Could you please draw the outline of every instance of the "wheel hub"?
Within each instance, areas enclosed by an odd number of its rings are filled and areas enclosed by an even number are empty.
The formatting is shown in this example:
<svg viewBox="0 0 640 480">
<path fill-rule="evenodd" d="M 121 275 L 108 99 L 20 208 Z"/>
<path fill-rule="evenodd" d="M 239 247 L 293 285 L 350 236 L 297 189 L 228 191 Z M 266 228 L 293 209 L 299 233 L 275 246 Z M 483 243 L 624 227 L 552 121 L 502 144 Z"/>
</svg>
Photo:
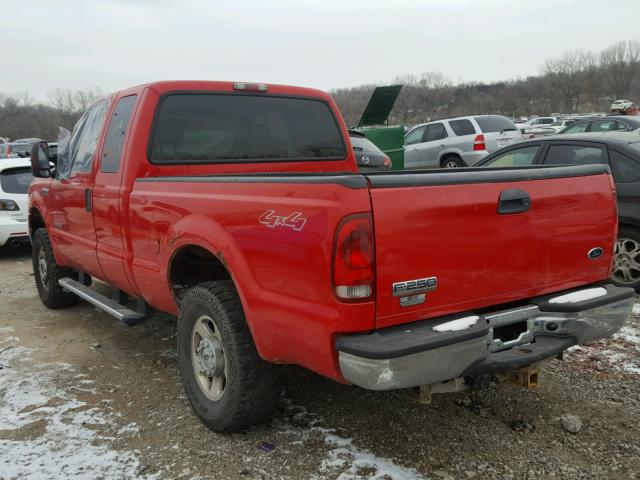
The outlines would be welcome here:
<svg viewBox="0 0 640 480">
<path fill-rule="evenodd" d="M 629 255 L 625 254 L 620 254 L 617 260 L 617 263 L 619 267 L 627 268 L 631 266 L 631 259 Z"/>
<path fill-rule="evenodd" d="M 199 343 L 196 351 L 201 373 L 209 377 L 213 377 L 220 376 L 224 371 L 224 357 L 221 346 L 217 338 L 213 337 L 214 338 L 202 338 Z"/>
<path fill-rule="evenodd" d="M 38 267 L 39 271 L 40 279 L 45 286 L 47 285 L 48 281 L 48 271 L 45 253 L 44 254 L 44 250 L 41 249 L 39 253 L 38 260 Z"/>
</svg>

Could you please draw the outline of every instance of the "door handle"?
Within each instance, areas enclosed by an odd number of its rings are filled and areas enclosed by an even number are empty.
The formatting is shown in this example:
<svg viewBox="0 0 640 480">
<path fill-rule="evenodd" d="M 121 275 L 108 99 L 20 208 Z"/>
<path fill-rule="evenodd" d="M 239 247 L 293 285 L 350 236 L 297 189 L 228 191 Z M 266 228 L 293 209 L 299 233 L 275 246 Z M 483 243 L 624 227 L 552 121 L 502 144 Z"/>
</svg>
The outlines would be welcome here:
<svg viewBox="0 0 640 480">
<path fill-rule="evenodd" d="M 85 188 L 84 193 L 85 207 L 85 211 L 87 212 L 91 212 L 92 210 L 92 206 L 91 189 L 89 188 Z"/>
<path fill-rule="evenodd" d="M 500 193 L 498 205 L 498 214 L 502 215 L 526 212 L 530 209 L 531 201 L 529 194 L 523 190 L 513 189 L 505 190 Z"/>
<path fill-rule="evenodd" d="M 444 144 L 440 144 L 440 146 L 439 146 L 441 149 L 446 147 L 446 145 Z"/>
</svg>

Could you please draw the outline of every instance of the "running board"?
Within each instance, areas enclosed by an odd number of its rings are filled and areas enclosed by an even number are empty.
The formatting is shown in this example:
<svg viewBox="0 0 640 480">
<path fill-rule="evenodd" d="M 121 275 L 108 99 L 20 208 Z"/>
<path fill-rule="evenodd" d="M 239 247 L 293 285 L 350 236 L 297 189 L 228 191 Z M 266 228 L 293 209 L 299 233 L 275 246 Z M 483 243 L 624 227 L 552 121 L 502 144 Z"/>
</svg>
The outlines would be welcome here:
<svg viewBox="0 0 640 480">
<path fill-rule="evenodd" d="M 82 299 L 108 314 L 116 318 L 129 326 L 135 325 L 143 321 L 144 317 L 144 313 L 137 312 L 128 308 L 121 304 L 107 297 L 78 281 L 66 277 L 60 279 L 59 283 L 65 291 L 73 293 Z"/>
</svg>

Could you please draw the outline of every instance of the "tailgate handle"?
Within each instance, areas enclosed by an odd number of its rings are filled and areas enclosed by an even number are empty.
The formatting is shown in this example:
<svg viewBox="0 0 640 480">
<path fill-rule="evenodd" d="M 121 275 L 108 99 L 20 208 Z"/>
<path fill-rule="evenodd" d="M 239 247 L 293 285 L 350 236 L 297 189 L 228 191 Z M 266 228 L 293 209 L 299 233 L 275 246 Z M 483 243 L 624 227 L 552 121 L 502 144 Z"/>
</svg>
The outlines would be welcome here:
<svg viewBox="0 0 640 480">
<path fill-rule="evenodd" d="M 501 192 L 498 205 L 498 213 L 502 215 L 525 212 L 529 210 L 531 203 L 530 197 L 528 193 L 522 190 L 514 189 L 509 189 Z"/>
</svg>

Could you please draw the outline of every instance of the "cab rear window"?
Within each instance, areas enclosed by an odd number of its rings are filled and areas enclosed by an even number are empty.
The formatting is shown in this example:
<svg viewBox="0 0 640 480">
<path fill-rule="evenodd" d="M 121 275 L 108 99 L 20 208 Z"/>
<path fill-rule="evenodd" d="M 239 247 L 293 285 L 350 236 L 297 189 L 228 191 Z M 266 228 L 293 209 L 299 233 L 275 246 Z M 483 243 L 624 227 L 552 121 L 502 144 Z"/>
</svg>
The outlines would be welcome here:
<svg viewBox="0 0 640 480">
<path fill-rule="evenodd" d="M 30 167 L 20 168 L 12 168 L 3 170 L 0 174 L 0 184 L 4 193 L 19 194 L 27 194 L 30 184 L 33 179 Z"/>
<path fill-rule="evenodd" d="M 346 149 L 336 120 L 327 104 L 318 100 L 273 96 L 238 94 L 190 94 L 170 94 L 162 100 L 157 112 L 148 154 L 151 163 L 164 164 L 287 161 L 335 160 L 346 158 Z"/>
</svg>

